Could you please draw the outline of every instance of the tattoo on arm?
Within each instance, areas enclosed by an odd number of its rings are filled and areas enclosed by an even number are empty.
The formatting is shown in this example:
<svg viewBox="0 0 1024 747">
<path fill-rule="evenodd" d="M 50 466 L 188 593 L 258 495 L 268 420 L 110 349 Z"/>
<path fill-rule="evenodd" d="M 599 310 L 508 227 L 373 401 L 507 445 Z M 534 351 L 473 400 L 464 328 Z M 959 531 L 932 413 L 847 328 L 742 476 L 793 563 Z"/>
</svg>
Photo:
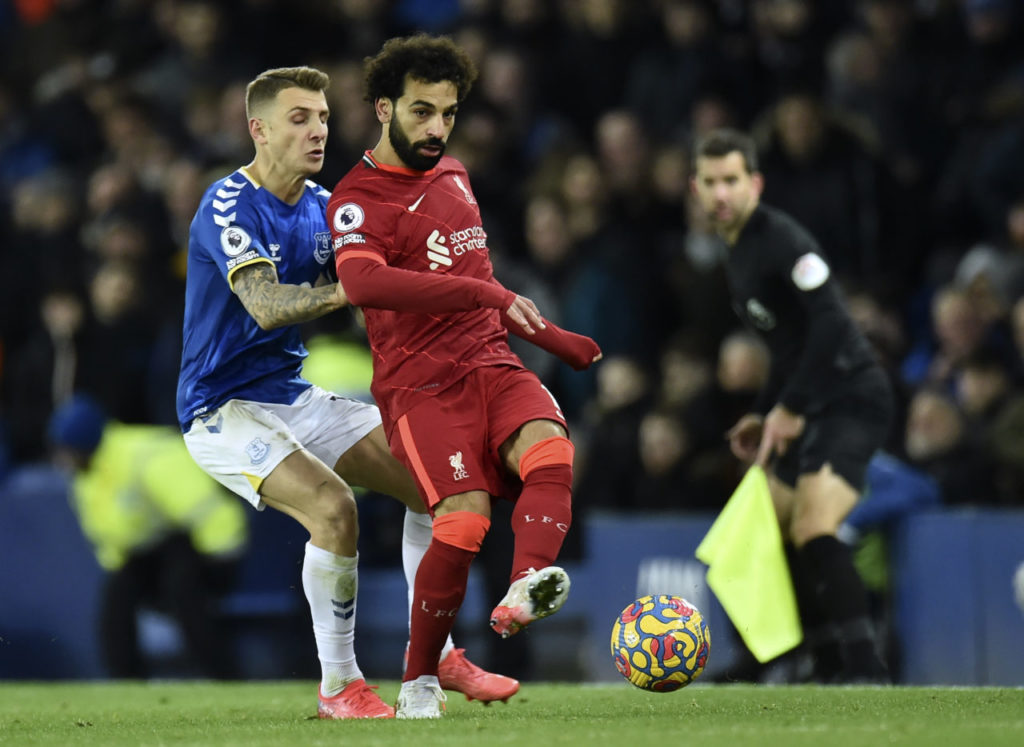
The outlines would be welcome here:
<svg viewBox="0 0 1024 747">
<path fill-rule="evenodd" d="M 248 312 L 262 329 L 267 330 L 318 318 L 342 306 L 335 283 L 314 288 L 279 283 L 274 268 L 266 262 L 258 262 L 238 270 L 233 277 L 234 291 Z"/>
</svg>

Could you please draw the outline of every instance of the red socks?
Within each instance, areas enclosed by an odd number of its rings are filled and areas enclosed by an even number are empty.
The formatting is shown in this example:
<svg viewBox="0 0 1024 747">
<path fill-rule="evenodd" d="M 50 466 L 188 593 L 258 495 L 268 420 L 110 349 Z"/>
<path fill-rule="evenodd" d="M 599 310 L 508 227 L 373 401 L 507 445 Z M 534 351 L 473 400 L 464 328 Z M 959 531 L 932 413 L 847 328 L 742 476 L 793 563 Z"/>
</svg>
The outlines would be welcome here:
<svg viewBox="0 0 1024 747">
<path fill-rule="evenodd" d="M 442 542 L 434 538 L 420 563 L 416 578 L 416 586 L 411 613 L 411 624 L 409 657 L 403 681 L 410 681 L 422 675 L 437 675 L 440 654 L 455 621 L 455 616 L 465 597 L 469 569 L 475 553 Z"/>
<path fill-rule="evenodd" d="M 571 490 L 573 475 L 570 464 L 550 464 L 536 467 L 527 474 L 512 515 L 511 524 L 515 537 L 511 581 L 516 580 L 530 568 L 540 569 L 554 564 L 571 523 Z"/>
<path fill-rule="evenodd" d="M 487 517 L 468 511 L 456 511 L 435 517 L 432 528 L 433 538 L 417 569 L 411 617 L 409 657 L 404 682 L 423 675 L 437 675 L 440 654 L 454 624 L 455 616 L 465 597 L 470 565 L 477 554 L 491 523 Z"/>
</svg>

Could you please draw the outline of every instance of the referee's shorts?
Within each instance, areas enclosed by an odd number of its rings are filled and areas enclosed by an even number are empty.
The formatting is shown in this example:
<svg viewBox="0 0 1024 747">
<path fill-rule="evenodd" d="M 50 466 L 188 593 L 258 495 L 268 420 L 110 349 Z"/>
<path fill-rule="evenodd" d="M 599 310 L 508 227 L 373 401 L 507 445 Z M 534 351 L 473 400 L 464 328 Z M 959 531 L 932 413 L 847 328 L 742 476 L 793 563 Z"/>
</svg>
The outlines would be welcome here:
<svg viewBox="0 0 1024 747">
<path fill-rule="evenodd" d="M 830 399 L 820 410 L 807 414 L 804 432 L 776 462 L 774 472 L 783 483 L 794 487 L 800 476 L 817 472 L 827 463 L 859 493 L 864 489 L 867 467 L 874 454 L 885 442 L 894 413 L 894 401 L 891 385 L 884 371 L 879 366 L 873 366 L 842 383 L 834 398 Z"/>
</svg>

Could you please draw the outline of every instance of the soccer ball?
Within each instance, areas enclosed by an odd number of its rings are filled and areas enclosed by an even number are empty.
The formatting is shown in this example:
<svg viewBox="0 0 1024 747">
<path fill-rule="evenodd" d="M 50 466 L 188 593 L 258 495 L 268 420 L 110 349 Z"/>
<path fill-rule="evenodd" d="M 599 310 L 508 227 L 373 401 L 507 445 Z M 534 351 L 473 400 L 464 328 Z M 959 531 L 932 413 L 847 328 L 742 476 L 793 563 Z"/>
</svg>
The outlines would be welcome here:
<svg viewBox="0 0 1024 747">
<path fill-rule="evenodd" d="M 623 610 L 614 623 L 611 636 L 611 651 L 617 670 L 632 684 L 642 689 L 658 692 L 670 692 L 690 684 L 705 669 L 710 649 L 710 631 L 699 610 L 681 597 L 666 595 L 640 597 Z"/>
</svg>

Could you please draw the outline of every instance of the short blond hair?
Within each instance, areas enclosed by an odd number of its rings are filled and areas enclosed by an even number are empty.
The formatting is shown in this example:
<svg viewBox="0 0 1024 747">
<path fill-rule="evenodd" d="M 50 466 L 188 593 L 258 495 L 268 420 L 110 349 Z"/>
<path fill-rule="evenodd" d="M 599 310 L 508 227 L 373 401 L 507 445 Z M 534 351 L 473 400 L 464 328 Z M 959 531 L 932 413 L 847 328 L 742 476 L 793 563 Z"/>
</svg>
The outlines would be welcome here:
<svg viewBox="0 0 1024 747">
<path fill-rule="evenodd" d="M 330 79 L 326 73 L 311 67 L 302 66 L 298 67 L 276 68 L 264 71 L 246 86 L 246 117 L 253 118 L 255 112 L 266 104 L 275 100 L 280 91 L 295 87 L 310 91 L 321 92 L 325 91 L 329 85 Z"/>
</svg>

